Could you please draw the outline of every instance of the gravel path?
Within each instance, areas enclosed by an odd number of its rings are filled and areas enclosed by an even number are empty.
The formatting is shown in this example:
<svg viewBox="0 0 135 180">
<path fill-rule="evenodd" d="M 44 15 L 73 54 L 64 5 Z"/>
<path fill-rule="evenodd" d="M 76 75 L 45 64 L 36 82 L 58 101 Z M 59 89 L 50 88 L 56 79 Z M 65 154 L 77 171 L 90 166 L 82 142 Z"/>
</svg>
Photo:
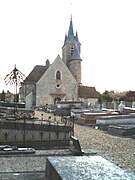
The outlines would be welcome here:
<svg viewBox="0 0 135 180">
<path fill-rule="evenodd" d="M 85 149 L 92 149 L 101 152 L 102 157 L 103 155 L 107 158 L 108 158 L 112 161 L 113 161 L 121 167 L 125 169 L 135 169 L 135 139 L 130 138 L 120 137 L 112 135 L 109 134 L 104 131 L 95 129 L 87 126 L 83 126 L 78 124 L 75 124 L 75 136 L 78 138 L 82 148 Z M 35 111 L 35 116 L 36 116 L 40 118 L 42 112 L 38 111 Z M 51 115 L 47 113 L 45 113 L 43 112 L 43 116 L 47 118 Z M 50 116 L 52 116 L 53 119 L 53 115 Z M 59 119 L 59 117 L 56 118 Z"/>
<path fill-rule="evenodd" d="M 75 124 L 75 135 L 79 140 L 82 148 L 85 149 L 92 149 L 97 151 L 101 153 L 102 157 L 103 155 L 107 158 L 109 158 L 109 160 L 113 161 L 121 167 L 125 169 L 135 169 L 135 139 L 130 138 L 120 137 L 112 135 L 109 134 L 104 131 L 95 129 L 87 126 L 83 126 L 78 124 Z M 40 117 L 42 112 L 38 111 L 35 111 L 35 116 Z M 43 116 L 48 118 L 49 114 L 43 112 Z M 52 117 L 53 119 L 53 114 Z"/>
<path fill-rule="evenodd" d="M 135 169 L 135 139 L 128 138 L 111 135 L 103 131 L 92 128 L 87 126 L 83 126 L 76 124 L 75 125 L 75 136 L 78 137 L 79 140 L 82 148 L 88 148 L 96 150 L 109 157 L 110 157 L 111 160 L 115 160 L 113 161 L 120 166 L 125 169 Z"/>
</svg>

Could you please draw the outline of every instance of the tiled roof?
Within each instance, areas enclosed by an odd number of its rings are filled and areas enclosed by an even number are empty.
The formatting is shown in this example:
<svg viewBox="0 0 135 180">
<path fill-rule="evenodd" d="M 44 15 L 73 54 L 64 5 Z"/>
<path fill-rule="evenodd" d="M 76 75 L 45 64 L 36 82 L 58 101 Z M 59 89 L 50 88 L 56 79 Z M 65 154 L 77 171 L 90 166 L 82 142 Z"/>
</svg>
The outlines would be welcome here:
<svg viewBox="0 0 135 180">
<path fill-rule="evenodd" d="M 78 48 L 76 44 L 75 45 L 73 51 L 73 53 L 71 57 L 71 60 L 81 60 L 80 54 Z"/>
<path fill-rule="evenodd" d="M 26 78 L 24 81 L 27 82 L 25 81 L 33 82 L 37 82 L 42 76 L 45 72 L 47 70 L 48 66 L 46 66 L 36 65 L 34 68 Z"/>
<path fill-rule="evenodd" d="M 96 89 L 95 88 L 95 87 L 81 86 L 79 86 L 79 90 L 78 94 L 80 98 L 98 98 Z"/>
</svg>

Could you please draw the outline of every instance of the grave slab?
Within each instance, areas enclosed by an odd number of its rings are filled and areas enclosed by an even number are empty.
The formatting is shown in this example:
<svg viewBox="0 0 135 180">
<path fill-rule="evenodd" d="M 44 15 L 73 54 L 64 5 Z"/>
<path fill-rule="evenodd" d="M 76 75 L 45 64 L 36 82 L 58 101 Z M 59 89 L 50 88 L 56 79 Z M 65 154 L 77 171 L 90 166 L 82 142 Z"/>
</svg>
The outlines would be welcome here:
<svg viewBox="0 0 135 180">
<path fill-rule="evenodd" d="M 45 175 L 47 179 L 48 180 L 53 180 L 51 179 L 60 180 L 85 180 L 135 180 L 135 176 L 126 172 L 122 169 L 116 165 L 103 158 L 100 156 L 72 156 L 64 157 L 60 156 L 62 157 L 49 157 L 47 158 Z"/>
</svg>

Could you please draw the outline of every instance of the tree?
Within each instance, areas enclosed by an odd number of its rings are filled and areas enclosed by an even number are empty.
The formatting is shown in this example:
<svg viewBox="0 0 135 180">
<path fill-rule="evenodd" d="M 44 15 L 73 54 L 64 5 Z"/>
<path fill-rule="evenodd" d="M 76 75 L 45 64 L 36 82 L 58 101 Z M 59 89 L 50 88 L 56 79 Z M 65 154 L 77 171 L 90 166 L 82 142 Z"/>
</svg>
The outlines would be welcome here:
<svg viewBox="0 0 135 180">
<path fill-rule="evenodd" d="M 130 101 L 129 102 L 135 101 L 135 91 L 129 91 L 127 92 L 126 93 L 126 101 Z"/>
<path fill-rule="evenodd" d="M 99 94 L 101 93 L 97 91 L 98 98 L 98 102 L 100 105 L 100 110 L 102 107 L 102 94 Z"/>
<path fill-rule="evenodd" d="M 116 93 L 114 92 L 112 93 L 110 93 L 111 98 L 115 101 L 123 101 L 127 98 L 126 97 L 125 93 L 121 93 L 117 92 Z"/>
<path fill-rule="evenodd" d="M 112 102 L 113 99 L 112 98 L 110 95 L 110 92 L 106 90 L 105 91 L 102 95 L 102 100 L 106 102 Z"/>
<path fill-rule="evenodd" d="M 102 103 L 102 94 L 101 93 L 97 91 L 98 99 L 98 103 Z"/>
</svg>

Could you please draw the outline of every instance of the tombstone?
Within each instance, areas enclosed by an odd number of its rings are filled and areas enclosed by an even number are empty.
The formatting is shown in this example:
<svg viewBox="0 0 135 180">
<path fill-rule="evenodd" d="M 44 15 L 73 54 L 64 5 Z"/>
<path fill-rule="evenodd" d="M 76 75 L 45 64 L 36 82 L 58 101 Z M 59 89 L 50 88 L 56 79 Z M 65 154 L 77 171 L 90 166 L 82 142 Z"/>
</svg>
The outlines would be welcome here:
<svg viewBox="0 0 135 180">
<path fill-rule="evenodd" d="M 133 101 L 132 104 L 132 108 L 135 108 L 135 101 Z"/>
<path fill-rule="evenodd" d="M 69 148 L 74 155 L 83 155 L 84 153 L 84 152 L 81 148 L 79 140 L 75 137 L 73 136 L 71 136 L 72 144 L 73 142 L 73 147 Z"/>
<path fill-rule="evenodd" d="M 116 165 L 103 158 L 100 156 L 57 156 L 53 157 L 47 157 L 46 164 L 45 177 L 46 175 L 47 180 L 54 180 L 52 179 L 59 180 L 70 180 L 68 179 L 75 180 L 115 180 L 135 180 L 135 175 L 127 173 L 122 169 Z"/>
<path fill-rule="evenodd" d="M 121 102 L 118 106 L 118 110 L 121 114 L 122 113 L 125 106 L 124 105 L 122 100 Z"/>
</svg>

